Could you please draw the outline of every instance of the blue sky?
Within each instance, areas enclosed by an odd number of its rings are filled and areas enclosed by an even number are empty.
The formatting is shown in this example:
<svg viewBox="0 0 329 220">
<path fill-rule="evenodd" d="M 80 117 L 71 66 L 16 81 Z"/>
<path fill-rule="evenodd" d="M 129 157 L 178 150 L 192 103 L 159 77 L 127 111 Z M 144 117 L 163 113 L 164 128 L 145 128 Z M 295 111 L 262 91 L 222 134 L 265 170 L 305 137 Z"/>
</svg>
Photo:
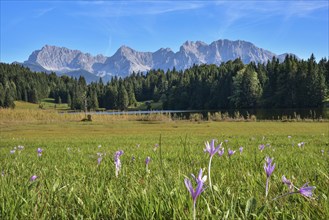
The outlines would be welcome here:
<svg viewBox="0 0 329 220">
<path fill-rule="evenodd" d="M 180 46 L 187 40 L 194 41 L 200 40 L 208 44 L 218 39 L 241 40 L 249 41 L 262 48 L 267 49 L 277 54 L 288 52 L 293 53 L 304 59 L 309 58 L 310 54 L 314 53 L 316 58 L 328 57 L 328 17 L 329 4 L 327 0 L 323 1 L 220 1 L 68 1 L 1 1 L 1 52 L 0 61 L 8 63 L 27 60 L 29 55 L 46 44 L 65 47 L 91 53 L 92 55 L 101 54 L 108 56 L 112 56 L 120 46 L 125 45 L 140 51 L 148 51 L 153 52 L 161 48 L 171 48 L 174 52 L 178 51 Z"/>
</svg>

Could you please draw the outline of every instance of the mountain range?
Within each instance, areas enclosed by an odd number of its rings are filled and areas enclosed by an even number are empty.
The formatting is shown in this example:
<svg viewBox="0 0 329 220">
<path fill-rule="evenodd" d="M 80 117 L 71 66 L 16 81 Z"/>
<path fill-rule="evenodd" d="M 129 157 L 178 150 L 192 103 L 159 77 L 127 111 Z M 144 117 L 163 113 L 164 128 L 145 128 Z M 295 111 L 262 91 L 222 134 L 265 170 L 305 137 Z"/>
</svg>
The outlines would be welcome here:
<svg viewBox="0 0 329 220">
<path fill-rule="evenodd" d="M 84 53 L 78 50 L 73 50 L 63 47 L 52 46 L 46 45 L 39 50 L 34 51 L 29 57 L 27 61 L 24 61 L 23 65 L 30 68 L 33 71 L 55 72 L 59 75 L 63 74 L 75 77 L 84 76 L 87 82 L 96 81 L 102 76 L 103 81 L 107 81 L 113 76 L 125 77 L 134 72 L 145 72 L 154 69 L 161 69 L 165 70 L 169 69 L 184 70 L 194 65 L 207 64 L 214 64 L 219 65 L 223 62 L 240 58 L 246 64 L 251 62 L 260 63 L 264 63 L 276 56 L 282 62 L 287 54 L 278 55 L 267 50 L 260 48 L 249 42 L 239 40 L 235 41 L 225 40 L 219 40 L 208 44 L 201 41 L 187 41 L 180 47 L 179 51 L 175 53 L 169 48 L 162 48 L 154 52 L 140 52 L 126 46 L 121 46 L 113 56 L 107 57 L 103 55 L 99 55 L 93 56 L 88 53 Z"/>
</svg>

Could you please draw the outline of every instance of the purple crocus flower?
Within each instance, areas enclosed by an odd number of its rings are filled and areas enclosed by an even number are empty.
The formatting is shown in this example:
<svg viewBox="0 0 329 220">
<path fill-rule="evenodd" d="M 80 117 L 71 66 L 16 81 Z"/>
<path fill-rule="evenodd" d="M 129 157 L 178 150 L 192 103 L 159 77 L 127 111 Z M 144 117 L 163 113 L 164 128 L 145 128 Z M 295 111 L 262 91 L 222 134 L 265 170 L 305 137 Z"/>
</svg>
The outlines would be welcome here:
<svg viewBox="0 0 329 220">
<path fill-rule="evenodd" d="M 229 157 L 233 155 L 236 151 L 234 151 L 230 149 L 228 149 L 228 155 Z"/>
<path fill-rule="evenodd" d="M 274 171 L 275 165 L 274 163 L 272 166 L 272 161 L 274 160 L 269 157 L 266 157 L 266 163 L 264 165 L 264 169 L 266 173 L 267 177 L 270 177 L 273 171 Z"/>
<path fill-rule="evenodd" d="M 293 185 L 290 180 L 288 180 L 283 174 L 282 178 L 282 182 L 288 186 L 290 191 L 294 190 L 293 189 Z"/>
<path fill-rule="evenodd" d="M 34 175 L 30 177 L 30 181 L 32 182 L 36 180 L 38 177 L 35 175 Z"/>
<path fill-rule="evenodd" d="M 102 160 L 102 157 L 98 157 L 98 161 L 97 159 L 98 163 L 99 166 Z"/>
<path fill-rule="evenodd" d="M 217 151 L 218 152 L 221 147 L 222 143 L 217 146 L 217 148 L 215 148 L 215 139 L 213 139 L 209 144 L 208 140 L 207 142 L 205 142 L 206 149 L 205 147 L 204 152 L 208 152 L 211 158 Z"/>
<path fill-rule="evenodd" d="M 220 150 L 218 152 L 219 156 L 222 156 L 224 153 L 224 148 L 220 148 Z"/>
<path fill-rule="evenodd" d="M 146 173 L 150 173 L 150 170 L 148 169 L 148 165 L 151 159 L 149 156 L 145 159 L 146 169 Z"/>
<path fill-rule="evenodd" d="M 196 179 L 194 175 L 191 176 L 195 179 L 197 185 L 195 191 L 192 185 L 191 181 L 189 178 L 185 178 L 184 181 L 186 187 L 190 193 L 193 201 L 193 219 L 196 219 L 196 201 L 199 195 L 204 191 L 204 187 L 203 186 L 206 179 L 206 177 L 202 177 L 202 170 L 201 168 L 198 175 L 198 179 L 197 177 Z"/>
<path fill-rule="evenodd" d="M 10 154 L 14 154 L 16 150 L 10 150 Z"/>
<path fill-rule="evenodd" d="M 192 173 L 191 175 L 198 185 L 198 182 L 203 181 L 201 182 L 205 182 L 207 180 L 207 176 L 202 176 L 202 172 L 204 171 L 200 170 L 198 176 L 199 177 L 195 177 L 194 173 L 193 175 Z"/>
<path fill-rule="evenodd" d="M 308 186 L 308 183 L 305 184 L 300 188 L 298 192 L 302 195 L 306 197 L 312 197 L 312 194 L 313 190 L 317 187 L 312 186 Z"/>
<path fill-rule="evenodd" d="M 297 144 L 299 148 L 300 146 L 300 148 L 303 147 L 304 147 L 305 143 L 303 142 L 301 142 Z"/>
<path fill-rule="evenodd" d="M 114 158 L 115 168 L 115 174 L 117 178 L 119 173 L 119 172 L 121 168 L 121 164 L 120 157 L 123 153 L 123 151 L 121 150 L 117 151 L 116 151 Z"/>
<path fill-rule="evenodd" d="M 264 150 L 265 146 L 266 145 L 262 144 L 258 146 L 259 150 L 262 152 Z"/>
<path fill-rule="evenodd" d="M 242 145 L 239 149 L 241 155 L 242 151 L 243 153 L 243 149 Z"/>
<path fill-rule="evenodd" d="M 43 149 L 39 148 L 38 147 L 37 152 L 39 157 L 42 156 Z"/>
<path fill-rule="evenodd" d="M 209 141 L 205 142 L 206 149 L 205 147 L 204 152 L 208 152 L 210 157 L 209 161 L 208 170 L 209 186 L 212 190 L 211 177 L 210 175 L 211 171 L 211 162 L 214 155 L 218 152 L 222 145 L 222 143 L 220 144 L 215 148 L 215 139 L 213 139 L 210 143 L 208 142 Z"/>
<path fill-rule="evenodd" d="M 155 144 L 154 147 L 154 149 L 152 150 L 156 151 L 159 146 L 159 144 Z"/>
<path fill-rule="evenodd" d="M 20 145 L 16 148 L 18 148 L 18 150 L 23 150 L 24 148 L 25 147 Z"/>
<path fill-rule="evenodd" d="M 148 156 L 145 161 L 146 167 L 148 165 L 151 159 L 149 156 Z"/>
<path fill-rule="evenodd" d="M 274 170 L 275 166 L 275 164 L 272 165 L 273 158 L 272 160 L 270 157 L 266 157 L 265 159 L 266 163 L 264 165 L 264 169 L 266 173 L 267 178 L 266 181 L 266 198 L 268 194 L 268 190 L 269 180 L 271 175 Z"/>
</svg>

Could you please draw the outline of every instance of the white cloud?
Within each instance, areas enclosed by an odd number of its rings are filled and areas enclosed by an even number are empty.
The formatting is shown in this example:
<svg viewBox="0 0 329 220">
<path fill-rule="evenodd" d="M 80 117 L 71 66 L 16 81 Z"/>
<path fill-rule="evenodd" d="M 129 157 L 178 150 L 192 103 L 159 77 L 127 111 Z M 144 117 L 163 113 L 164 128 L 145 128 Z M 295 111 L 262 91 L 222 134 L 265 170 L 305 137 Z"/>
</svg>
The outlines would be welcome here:
<svg viewBox="0 0 329 220">
<path fill-rule="evenodd" d="M 195 10 L 204 6 L 204 3 L 200 1 L 145 1 L 93 1 L 91 2 L 80 2 L 79 5 L 82 6 L 79 11 L 73 13 L 73 15 L 81 16 L 100 17 L 116 17 L 127 16 L 150 15 L 157 15 L 179 11 Z"/>
<path fill-rule="evenodd" d="M 39 9 L 35 10 L 35 17 L 38 18 L 44 15 L 53 10 L 55 9 L 53 8 L 42 8 L 44 9 Z"/>
</svg>

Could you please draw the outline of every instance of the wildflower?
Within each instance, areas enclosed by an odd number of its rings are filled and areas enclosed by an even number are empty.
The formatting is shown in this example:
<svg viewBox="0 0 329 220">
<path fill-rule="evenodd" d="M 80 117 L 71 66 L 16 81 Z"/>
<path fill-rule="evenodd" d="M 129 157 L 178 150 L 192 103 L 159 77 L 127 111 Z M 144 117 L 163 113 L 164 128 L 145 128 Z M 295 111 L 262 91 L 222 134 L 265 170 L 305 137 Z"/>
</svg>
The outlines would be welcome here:
<svg viewBox="0 0 329 220">
<path fill-rule="evenodd" d="M 221 147 L 222 143 L 215 148 L 215 140 L 213 139 L 210 144 L 209 144 L 208 140 L 206 143 L 205 141 L 206 149 L 205 147 L 204 152 L 208 152 L 211 158 Z"/>
<path fill-rule="evenodd" d="M 148 173 L 151 171 L 148 169 L 148 165 L 151 159 L 149 156 L 148 156 L 145 161 L 146 167 L 146 172 Z"/>
<path fill-rule="evenodd" d="M 34 175 L 30 177 L 30 181 L 32 182 L 36 180 L 38 177 L 35 175 Z"/>
<path fill-rule="evenodd" d="M 205 142 L 206 148 L 205 147 L 204 152 L 208 152 L 210 157 L 209 161 L 208 170 L 209 185 L 210 189 L 212 189 L 211 178 L 210 174 L 211 172 L 211 165 L 212 157 L 218 152 L 222 145 L 222 143 L 217 146 L 217 148 L 215 148 L 215 140 L 213 139 L 209 145 L 209 141 Z"/>
<path fill-rule="evenodd" d="M 219 156 L 222 156 L 224 153 L 224 148 L 220 148 L 220 150 L 218 152 Z"/>
<path fill-rule="evenodd" d="M 317 187 L 312 186 L 308 186 L 308 183 L 307 183 L 303 185 L 298 191 L 300 194 L 306 197 L 312 197 L 312 194 L 313 190 Z"/>
<path fill-rule="evenodd" d="M 123 151 L 121 150 L 117 151 L 116 151 L 114 158 L 115 168 L 115 174 L 117 178 L 119 173 L 119 172 L 121 168 L 121 164 L 120 157 L 123 153 Z"/>
<path fill-rule="evenodd" d="M 185 178 L 184 181 L 185 185 L 189 191 L 191 195 L 193 202 L 193 219 L 196 219 L 196 201 L 198 197 L 204 190 L 203 186 L 204 182 L 206 179 L 206 177 L 202 177 L 202 169 L 200 169 L 199 173 L 198 178 L 194 178 L 196 177 L 193 175 L 191 176 L 196 180 L 196 184 L 197 184 L 195 191 L 194 189 L 191 182 L 189 178 Z"/>
<path fill-rule="evenodd" d="M 131 159 L 132 161 L 133 163 L 135 161 L 135 157 L 133 155 Z"/>
<path fill-rule="evenodd" d="M 323 157 L 324 153 L 324 150 L 323 149 L 321 151 Z"/>
<path fill-rule="evenodd" d="M 197 176 L 196 178 L 194 174 L 191 174 L 191 175 L 198 185 L 198 182 L 203 181 L 204 183 L 207 179 L 207 176 L 203 176 L 202 178 L 202 173 L 204 171 L 199 172 L 198 178 Z"/>
<path fill-rule="evenodd" d="M 266 157 L 265 159 L 266 163 L 264 165 L 264 169 L 266 173 L 267 178 L 266 181 L 266 198 L 268 194 L 268 190 L 269 180 L 271 175 L 274 170 L 275 166 L 275 164 L 272 165 L 273 158 L 272 160 L 270 157 Z"/>
<path fill-rule="evenodd" d="M 304 147 L 305 143 L 303 142 L 301 142 L 297 144 L 299 148 L 300 146 L 300 148 L 303 147 Z"/>
<path fill-rule="evenodd" d="M 145 161 L 145 164 L 148 165 L 151 159 L 149 156 L 148 156 Z"/>
<path fill-rule="evenodd" d="M 10 150 L 10 154 L 14 154 L 16 150 Z"/>
<path fill-rule="evenodd" d="M 38 147 L 37 152 L 39 157 L 43 156 L 42 155 L 43 149 L 39 148 Z"/>
<path fill-rule="evenodd" d="M 18 148 L 18 150 L 23 150 L 24 148 L 25 147 L 20 145 L 16 148 Z"/>
<path fill-rule="evenodd" d="M 154 149 L 152 150 L 156 151 L 159 146 L 159 144 L 155 144 L 154 147 Z"/>
<path fill-rule="evenodd" d="M 230 149 L 228 149 L 228 155 L 229 157 L 233 155 L 236 151 L 234 151 Z"/>
<path fill-rule="evenodd" d="M 294 187 L 298 189 L 298 191 L 291 191 L 275 198 L 272 200 L 275 200 L 279 198 L 281 198 L 288 195 L 295 194 L 299 194 L 305 197 L 312 198 L 313 192 L 313 190 L 317 187 L 313 186 L 308 186 L 308 183 L 304 184 L 299 190 L 297 187 Z"/>
<path fill-rule="evenodd" d="M 239 149 L 241 155 L 242 151 L 243 153 L 243 149 L 242 145 Z"/>
<path fill-rule="evenodd" d="M 264 150 L 265 146 L 266 145 L 262 144 L 258 146 L 259 150 L 262 152 Z"/>
<path fill-rule="evenodd" d="M 282 178 L 282 182 L 288 186 L 290 191 L 292 191 L 294 186 L 293 185 L 290 180 L 288 180 L 283 174 Z"/>
<path fill-rule="evenodd" d="M 102 157 L 98 157 L 98 164 L 99 166 L 102 160 Z"/>
</svg>

